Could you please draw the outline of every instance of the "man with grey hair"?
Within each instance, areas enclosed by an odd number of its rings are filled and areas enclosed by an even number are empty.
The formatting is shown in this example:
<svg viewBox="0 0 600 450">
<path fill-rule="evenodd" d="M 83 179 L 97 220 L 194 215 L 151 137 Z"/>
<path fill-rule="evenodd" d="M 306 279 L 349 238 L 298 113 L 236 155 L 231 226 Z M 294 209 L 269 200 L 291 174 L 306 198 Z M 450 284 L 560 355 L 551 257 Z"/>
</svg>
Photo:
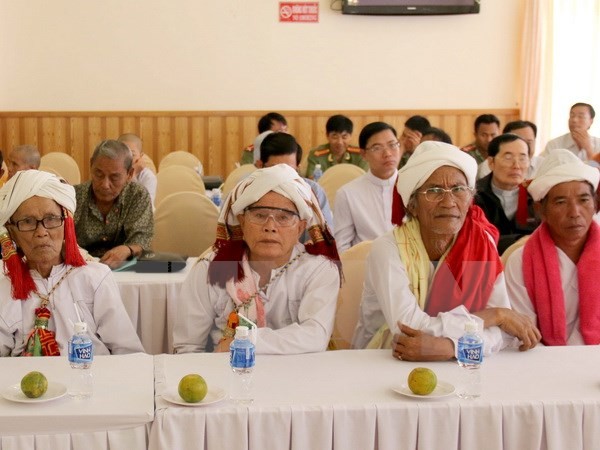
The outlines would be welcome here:
<svg viewBox="0 0 600 450">
<path fill-rule="evenodd" d="M 142 158 L 144 154 L 142 147 L 142 139 L 133 133 L 126 133 L 119 136 L 118 141 L 126 144 L 131 151 L 133 158 L 134 180 L 146 188 L 150 194 L 152 206 L 155 202 L 157 186 L 157 177 L 151 170 L 146 167 Z"/>
<path fill-rule="evenodd" d="M 114 140 L 104 140 L 96 147 L 90 160 L 91 180 L 75 186 L 77 205 L 74 217 L 78 244 L 113 269 L 118 267 L 125 261 L 141 255 L 145 251 L 150 249 L 153 232 L 153 220 L 151 200 L 148 191 L 138 183 L 131 183 L 134 171 L 132 164 L 132 153 L 124 143 Z"/>
<path fill-rule="evenodd" d="M 8 180 L 18 171 L 32 169 L 39 169 L 41 159 L 39 151 L 35 145 L 21 145 L 14 147 L 7 157 L 6 163 L 8 170 Z"/>
</svg>

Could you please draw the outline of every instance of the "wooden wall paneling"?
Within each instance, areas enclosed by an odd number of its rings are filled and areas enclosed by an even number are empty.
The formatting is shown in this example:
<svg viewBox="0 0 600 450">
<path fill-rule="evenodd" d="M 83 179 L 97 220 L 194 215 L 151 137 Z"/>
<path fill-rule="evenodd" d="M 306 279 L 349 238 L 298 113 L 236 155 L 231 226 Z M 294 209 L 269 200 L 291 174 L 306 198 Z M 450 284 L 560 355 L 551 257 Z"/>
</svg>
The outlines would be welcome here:
<svg viewBox="0 0 600 450">
<path fill-rule="evenodd" d="M 249 116 L 241 116 L 242 124 L 242 145 L 239 149 L 238 154 L 238 159 L 241 158 L 242 150 L 253 142 L 258 133 L 257 126 L 259 118 L 253 115 Z"/>
<path fill-rule="evenodd" d="M 441 116 L 438 128 L 440 128 L 450 135 L 453 143 L 456 143 L 457 133 L 458 122 L 456 116 Z"/>
<path fill-rule="evenodd" d="M 171 134 L 171 117 L 157 117 L 155 123 L 156 128 L 155 137 L 155 142 L 157 145 L 157 149 L 159 156 L 159 160 L 161 160 L 169 153 L 176 150 L 181 150 L 178 148 L 173 148 L 173 142 Z"/>
<path fill-rule="evenodd" d="M 113 117 L 107 117 L 105 123 L 106 135 L 105 133 L 106 139 L 110 139 L 115 140 L 122 134 L 120 121 L 120 117 L 115 116 Z"/>
<path fill-rule="evenodd" d="M 71 116 L 69 119 L 69 137 L 70 141 L 67 147 L 68 153 L 75 159 L 78 164 L 80 169 L 82 182 L 89 180 L 89 159 L 92 153 L 88 153 L 85 136 L 85 131 L 86 127 L 84 126 L 85 120 L 83 117 L 75 117 Z"/>
<path fill-rule="evenodd" d="M 205 173 L 209 175 L 223 173 L 225 178 L 236 166 L 227 167 L 225 163 L 223 155 L 225 152 L 225 147 L 223 125 L 223 118 L 219 116 L 209 116 L 207 119 L 207 138 L 206 143 L 207 155 L 207 167 L 205 167 Z"/>
<path fill-rule="evenodd" d="M 190 145 L 193 150 L 193 153 L 197 155 L 202 163 L 205 175 L 219 175 L 209 171 L 208 164 L 208 156 L 206 146 L 206 117 L 196 116 L 190 118 L 190 126 L 189 130 L 190 136 Z"/>
<path fill-rule="evenodd" d="M 154 117 L 148 116 L 141 116 L 137 122 L 137 128 L 138 132 L 136 134 L 141 137 L 144 143 L 144 148 L 152 158 L 157 168 L 160 162 L 161 156 L 158 151 L 157 146 L 155 142 L 154 123 Z"/>
<path fill-rule="evenodd" d="M 140 135 L 138 118 L 129 116 L 125 116 L 120 118 L 120 134 L 131 133 L 135 134 L 139 136 L 144 140 Z M 144 152 L 146 152 L 146 146 L 144 141 L 143 146 Z"/>
<path fill-rule="evenodd" d="M 173 127 L 174 141 L 174 148 L 190 152 L 191 153 L 200 158 L 200 156 L 197 151 L 196 153 L 190 144 L 189 133 L 189 125 L 190 117 L 174 117 Z"/>
<path fill-rule="evenodd" d="M 316 128 L 311 117 L 294 117 L 294 127 L 291 131 L 292 134 L 303 149 L 303 153 L 301 166 L 305 165 L 309 153 L 312 148 L 316 146 L 315 142 L 318 142 L 315 136 Z"/>
<path fill-rule="evenodd" d="M 14 146 L 18 145 L 22 142 L 21 139 L 21 123 L 20 119 L 15 117 L 16 118 L 8 118 L 5 120 L 3 148 L 5 158 L 7 156 L 8 152 L 10 152 Z"/>
<path fill-rule="evenodd" d="M 59 117 L 42 117 L 39 121 L 39 132 L 40 138 L 38 148 L 42 155 L 54 151 L 65 152 L 66 150 L 64 144 L 64 131 L 61 129 L 64 125 Z"/>
<path fill-rule="evenodd" d="M 21 142 L 17 145 L 28 144 L 34 145 L 39 147 L 40 140 L 38 133 L 38 117 L 26 117 L 22 119 L 21 136 Z"/>
<path fill-rule="evenodd" d="M 243 124 L 240 116 L 224 117 L 224 147 L 220 150 L 225 166 L 228 167 L 235 168 L 240 159 L 240 151 L 244 146 L 242 138 L 243 134 L 243 129 L 242 131 Z"/>
</svg>

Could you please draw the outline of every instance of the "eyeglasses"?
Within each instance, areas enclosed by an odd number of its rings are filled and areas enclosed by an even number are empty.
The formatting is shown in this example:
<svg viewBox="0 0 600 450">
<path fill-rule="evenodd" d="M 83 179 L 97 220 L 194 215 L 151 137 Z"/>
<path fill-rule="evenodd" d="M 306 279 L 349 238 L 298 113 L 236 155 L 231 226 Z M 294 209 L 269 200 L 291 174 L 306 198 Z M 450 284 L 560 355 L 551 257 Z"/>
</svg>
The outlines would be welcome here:
<svg viewBox="0 0 600 450">
<path fill-rule="evenodd" d="M 524 166 L 530 163 L 529 157 L 524 155 L 520 155 L 516 156 L 509 153 L 507 153 L 500 156 L 493 157 L 496 159 L 502 164 L 507 166 L 512 165 L 516 162 L 520 166 Z"/>
<path fill-rule="evenodd" d="M 447 193 L 451 194 L 452 197 L 457 200 L 466 200 L 472 194 L 472 190 L 469 186 L 459 185 L 453 187 L 449 189 L 445 189 L 440 187 L 434 187 L 426 189 L 427 190 L 416 192 L 419 194 L 424 195 L 426 200 L 430 202 L 438 202 L 442 201 Z"/>
<path fill-rule="evenodd" d="M 261 206 L 257 207 L 249 207 L 245 209 L 245 215 L 252 224 L 262 225 L 266 224 L 270 217 L 279 227 L 289 227 L 295 225 L 299 220 L 299 216 L 296 212 L 285 209 L 270 207 L 264 207 Z"/>
<path fill-rule="evenodd" d="M 395 152 L 399 150 L 401 144 L 397 141 L 392 141 L 385 144 L 375 144 L 372 146 L 365 149 L 368 151 L 375 154 L 379 154 L 383 152 L 385 149 L 389 149 L 391 152 Z"/>
<path fill-rule="evenodd" d="M 16 226 L 19 231 L 24 232 L 29 231 L 33 231 L 37 229 L 39 224 L 41 223 L 45 229 L 52 229 L 60 227 L 64 221 L 64 216 L 47 216 L 39 220 L 32 217 L 28 217 L 20 220 L 16 222 L 8 222 L 12 225 Z"/>
</svg>

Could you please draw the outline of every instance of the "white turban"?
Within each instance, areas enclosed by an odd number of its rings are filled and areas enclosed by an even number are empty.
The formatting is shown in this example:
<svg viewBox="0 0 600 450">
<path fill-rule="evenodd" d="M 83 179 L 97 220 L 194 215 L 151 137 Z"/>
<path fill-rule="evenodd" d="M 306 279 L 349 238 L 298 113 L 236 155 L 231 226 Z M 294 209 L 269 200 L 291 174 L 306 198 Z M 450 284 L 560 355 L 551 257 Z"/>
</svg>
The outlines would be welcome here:
<svg viewBox="0 0 600 450">
<path fill-rule="evenodd" d="M 264 139 L 270 134 L 275 133 L 271 130 L 268 130 L 260 134 L 255 138 L 253 146 L 253 162 L 256 163 L 259 159 L 260 161 L 260 156 L 261 146 Z"/>
<path fill-rule="evenodd" d="M 593 186 L 594 192 L 597 189 L 600 178 L 600 173 L 598 169 L 586 164 L 570 151 L 565 149 L 558 149 L 549 154 L 543 161 L 539 167 L 534 178 L 527 188 L 532 197 L 536 201 L 540 201 L 545 197 L 551 188 L 558 184 L 573 181 L 587 181 Z"/>
<path fill-rule="evenodd" d="M 0 234 L 6 232 L 4 226 L 23 202 L 32 197 L 37 196 L 51 199 L 55 201 L 73 214 L 76 207 L 76 202 L 75 191 L 73 187 L 65 182 L 61 182 L 59 178 L 53 174 L 47 172 L 35 170 L 18 171 L 10 180 L 8 180 L 0 190 Z"/>
<path fill-rule="evenodd" d="M 244 209 L 261 199 L 264 195 L 271 191 L 286 197 L 294 203 L 301 219 L 305 219 L 310 223 L 314 217 L 313 210 L 315 203 L 318 209 L 318 203 L 309 185 L 298 175 L 297 171 L 285 164 L 280 164 L 268 168 L 260 169 L 253 172 L 233 189 L 227 198 L 218 222 L 234 225 L 239 224 L 236 216 L 243 213 Z"/>
<path fill-rule="evenodd" d="M 454 167 L 462 171 L 466 177 L 468 186 L 474 189 L 477 172 L 477 164 L 474 158 L 454 145 L 449 144 L 437 141 L 426 141 L 418 145 L 406 164 L 399 170 L 397 186 L 397 189 L 402 198 L 404 205 L 408 205 L 411 196 L 415 190 L 422 186 L 435 170 L 443 166 L 449 166 Z"/>
</svg>

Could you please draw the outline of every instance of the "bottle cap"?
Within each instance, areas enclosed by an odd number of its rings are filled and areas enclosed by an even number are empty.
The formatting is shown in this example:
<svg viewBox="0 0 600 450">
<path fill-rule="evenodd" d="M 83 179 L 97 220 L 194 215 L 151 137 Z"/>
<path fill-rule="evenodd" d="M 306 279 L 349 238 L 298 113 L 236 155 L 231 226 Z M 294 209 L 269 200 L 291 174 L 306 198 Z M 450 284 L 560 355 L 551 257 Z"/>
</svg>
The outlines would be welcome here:
<svg viewBox="0 0 600 450">
<path fill-rule="evenodd" d="M 470 321 L 465 323 L 465 327 L 464 328 L 466 332 L 477 332 L 478 330 L 478 326 L 476 322 Z"/>
<path fill-rule="evenodd" d="M 321 169 L 321 164 L 316 164 L 315 167 L 317 169 Z"/>
<path fill-rule="evenodd" d="M 236 340 L 238 338 L 244 338 L 248 337 L 249 333 L 249 331 L 248 327 L 244 326 L 237 326 L 235 330 L 236 330 L 235 336 Z"/>
<path fill-rule="evenodd" d="M 87 332 L 87 323 L 83 322 L 78 322 L 74 323 L 74 329 L 75 333 L 78 333 Z"/>
</svg>

